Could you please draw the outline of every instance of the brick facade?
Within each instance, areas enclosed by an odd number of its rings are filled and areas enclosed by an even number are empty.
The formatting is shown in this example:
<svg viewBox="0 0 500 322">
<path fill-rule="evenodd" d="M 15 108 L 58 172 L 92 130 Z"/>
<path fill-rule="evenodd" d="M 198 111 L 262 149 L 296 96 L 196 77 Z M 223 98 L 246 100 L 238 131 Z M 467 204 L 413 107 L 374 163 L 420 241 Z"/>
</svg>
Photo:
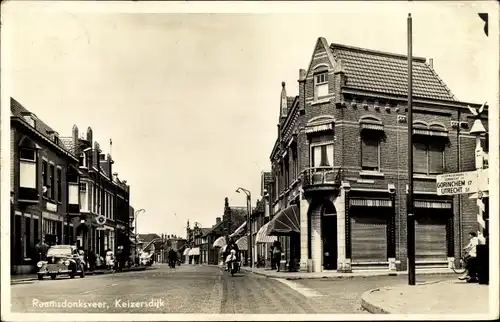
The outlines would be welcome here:
<svg viewBox="0 0 500 322">
<path fill-rule="evenodd" d="M 398 55 L 339 45 L 328 45 L 325 39 L 319 38 L 307 71 L 300 70 L 298 84 L 299 96 L 281 104 L 277 140 L 270 157 L 272 165 L 272 175 L 275 181 L 271 188 L 271 208 L 274 215 L 300 196 L 300 260 L 302 270 L 312 265 L 312 270 L 319 271 L 323 269 L 323 244 L 326 237 L 321 233 L 322 213 L 325 205 L 332 203 L 335 207 L 337 219 L 337 269 L 342 272 L 351 270 L 351 223 L 354 212 L 351 203 L 346 205 L 346 198 L 365 199 L 382 199 L 390 202 L 395 218 L 395 229 L 393 234 L 388 227 L 387 247 L 392 248 L 390 239 L 394 239 L 395 244 L 397 269 L 406 270 L 406 222 L 408 130 L 405 90 L 405 79 L 394 79 L 395 69 L 406 68 L 406 57 Z M 425 208 L 434 202 L 452 204 L 446 215 L 450 219 L 446 229 L 448 254 L 457 258 L 466 242 L 467 232 L 477 228 L 475 201 L 464 195 L 445 198 L 436 194 L 436 174 L 475 170 L 475 137 L 468 132 L 474 121 L 466 103 L 458 102 L 425 59 L 414 58 L 415 63 L 413 121 L 415 130 L 422 123 L 428 133 L 417 137 L 428 143 L 439 140 L 429 136 L 436 128 L 443 137 L 443 168 L 430 173 L 420 174 L 414 173 L 414 199 L 427 202 Z M 380 135 L 378 169 L 374 171 L 363 170 L 362 148 L 366 136 Z M 333 143 L 333 157 L 328 169 L 313 168 L 311 149 L 315 144 Z M 327 74 L 328 93 L 320 98 L 315 93 L 315 78 L 318 71 Z M 321 174 L 325 179 L 327 171 L 336 178 L 326 185 L 310 184 L 307 180 L 312 173 Z M 377 127 L 376 131 L 363 131 L 361 122 Z M 374 207 L 365 205 L 362 211 L 375 214 L 380 211 Z M 440 157 L 431 158 L 429 151 L 426 162 L 438 162 Z M 294 168 L 294 162 L 298 163 L 297 174 L 285 170 Z M 281 97 L 287 94 L 283 85 Z M 291 157 L 296 152 L 298 159 Z M 486 117 L 482 123 L 487 126 Z"/>
</svg>

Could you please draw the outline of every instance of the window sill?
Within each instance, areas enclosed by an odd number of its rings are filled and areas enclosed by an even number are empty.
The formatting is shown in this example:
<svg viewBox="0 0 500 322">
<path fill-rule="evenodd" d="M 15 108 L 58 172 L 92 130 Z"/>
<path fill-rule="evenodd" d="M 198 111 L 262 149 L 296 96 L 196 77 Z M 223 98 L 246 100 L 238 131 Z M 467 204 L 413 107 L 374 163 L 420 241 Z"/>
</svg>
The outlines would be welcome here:
<svg viewBox="0 0 500 322">
<path fill-rule="evenodd" d="M 363 177 L 384 177 L 384 173 L 377 171 L 371 171 L 364 170 L 360 171 L 359 175 Z"/>
<path fill-rule="evenodd" d="M 311 106 L 317 105 L 320 104 L 329 103 L 330 101 L 330 99 L 328 98 L 324 98 L 316 100 L 315 100 L 311 102 Z"/>
<path fill-rule="evenodd" d="M 414 174 L 413 177 L 414 179 L 431 180 L 435 181 L 436 179 L 436 175 L 430 175 L 418 174 Z"/>
</svg>

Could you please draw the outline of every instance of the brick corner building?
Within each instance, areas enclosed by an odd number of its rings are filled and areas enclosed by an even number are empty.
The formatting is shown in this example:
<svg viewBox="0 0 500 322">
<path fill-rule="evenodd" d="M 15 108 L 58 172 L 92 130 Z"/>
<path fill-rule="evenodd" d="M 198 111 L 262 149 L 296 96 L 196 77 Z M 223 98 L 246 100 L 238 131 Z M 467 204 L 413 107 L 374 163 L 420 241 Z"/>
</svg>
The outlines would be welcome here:
<svg viewBox="0 0 500 322">
<path fill-rule="evenodd" d="M 407 270 L 406 243 L 407 153 L 407 56 L 337 44 L 328 44 L 324 38 L 318 38 L 308 69 L 299 71 L 298 96 L 287 96 L 286 84 L 282 82 L 278 134 L 271 156 L 273 183 L 270 193 L 271 212 L 270 233 L 280 236 L 290 268 L 297 262 L 300 269 L 317 272 L 328 269 L 347 272 L 358 269 Z M 468 195 L 438 196 L 436 190 L 436 178 L 438 174 L 475 170 L 475 137 L 468 132 L 475 120 L 466 105 L 479 106 L 457 100 L 434 69 L 432 59 L 413 57 L 413 70 L 414 210 L 416 218 L 416 267 L 448 267 L 457 258 L 466 242 L 467 232 L 477 228 L 476 204 Z M 273 222 L 288 220 L 289 232 L 273 229 Z M 483 149 L 488 152 L 487 138 L 483 139 Z M 487 125 L 487 109 L 482 123 Z"/>
</svg>

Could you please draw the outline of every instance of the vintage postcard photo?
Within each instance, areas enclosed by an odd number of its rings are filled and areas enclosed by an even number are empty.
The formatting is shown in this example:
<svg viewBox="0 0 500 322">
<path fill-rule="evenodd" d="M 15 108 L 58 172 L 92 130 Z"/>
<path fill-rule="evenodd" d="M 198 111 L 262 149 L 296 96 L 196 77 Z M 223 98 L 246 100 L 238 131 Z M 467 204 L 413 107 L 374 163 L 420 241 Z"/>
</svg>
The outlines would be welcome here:
<svg viewBox="0 0 500 322">
<path fill-rule="evenodd" d="M 499 71 L 499 3 L 492 1 L 275 2 L 165 1 L 6 1 L 1 4 L 1 273 L 2 321 L 48 321 L 259 320 L 498 319 Z"/>
</svg>

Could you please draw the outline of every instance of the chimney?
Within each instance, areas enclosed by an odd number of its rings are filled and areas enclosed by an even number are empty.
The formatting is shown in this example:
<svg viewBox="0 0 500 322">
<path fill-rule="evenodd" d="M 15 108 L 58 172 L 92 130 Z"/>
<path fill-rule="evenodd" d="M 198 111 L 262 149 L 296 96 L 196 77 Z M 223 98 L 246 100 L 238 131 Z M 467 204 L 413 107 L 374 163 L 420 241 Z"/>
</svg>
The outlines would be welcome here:
<svg viewBox="0 0 500 322">
<path fill-rule="evenodd" d="M 221 217 L 217 217 L 216 220 L 216 225 L 221 223 Z"/>
<path fill-rule="evenodd" d="M 93 132 L 91 128 L 92 127 L 88 127 L 86 135 L 86 140 L 89 141 L 90 144 L 92 144 L 93 140 Z"/>
<path fill-rule="evenodd" d="M 75 150 L 77 149 L 79 141 L 79 137 L 78 128 L 76 124 L 74 124 L 72 130 L 72 137 L 75 148 Z"/>
<path fill-rule="evenodd" d="M 433 68 L 433 58 L 430 58 L 429 60 L 429 64 L 432 70 Z"/>
<path fill-rule="evenodd" d="M 111 154 L 107 154 L 107 169 L 108 175 L 112 174 L 112 165 L 114 162 L 112 158 Z"/>
<path fill-rule="evenodd" d="M 303 69 L 299 69 L 299 81 L 298 79 L 299 87 L 299 110 L 304 110 L 305 108 L 305 88 L 307 72 Z"/>
<path fill-rule="evenodd" d="M 113 178 L 113 181 L 116 182 L 118 181 L 118 173 L 116 172 L 112 174 Z"/>
<path fill-rule="evenodd" d="M 97 167 L 98 168 L 100 160 L 99 162 L 99 159 L 100 149 L 99 144 L 96 140 L 94 143 L 93 158 L 93 166 Z"/>
<path fill-rule="evenodd" d="M 286 118 L 287 116 L 287 112 L 288 108 L 287 103 L 287 94 L 285 86 L 286 86 L 286 83 L 284 81 L 281 83 L 282 87 L 281 94 L 280 113 L 280 117 L 282 118 Z"/>
</svg>

